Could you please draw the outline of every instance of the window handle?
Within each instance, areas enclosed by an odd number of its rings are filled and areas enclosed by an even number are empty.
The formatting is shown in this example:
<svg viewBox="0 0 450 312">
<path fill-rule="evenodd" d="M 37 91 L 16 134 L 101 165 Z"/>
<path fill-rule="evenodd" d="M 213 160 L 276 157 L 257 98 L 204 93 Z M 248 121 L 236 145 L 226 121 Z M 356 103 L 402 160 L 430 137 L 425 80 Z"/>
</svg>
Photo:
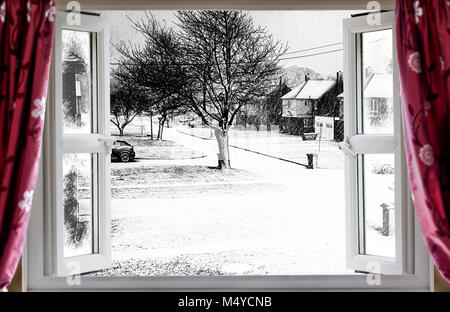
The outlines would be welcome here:
<svg viewBox="0 0 450 312">
<path fill-rule="evenodd" d="M 350 157 L 355 158 L 357 157 L 357 154 L 352 150 L 352 146 L 351 146 L 349 137 L 347 135 L 342 143 L 341 141 L 338 145 L 342 152 L 346 154 L 346 155 Z"/>
<path fill-rule="evenodd" d="M 103 141 L 107 150 L 107 153 L 111 153 L 112 151 L 112 147 L 115 141 L 115 138 L 111 137 L 105 137 L 100 139 L 102 141 Z"/>
</svg>

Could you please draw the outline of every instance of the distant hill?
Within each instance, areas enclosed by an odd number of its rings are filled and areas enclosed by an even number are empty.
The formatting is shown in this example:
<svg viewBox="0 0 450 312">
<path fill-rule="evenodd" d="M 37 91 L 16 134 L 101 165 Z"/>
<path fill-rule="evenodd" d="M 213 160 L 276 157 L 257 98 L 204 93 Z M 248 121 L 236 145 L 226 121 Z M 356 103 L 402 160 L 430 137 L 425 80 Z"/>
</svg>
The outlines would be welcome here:
<svg viewBox="0 0 450 312">
<path fill-rule="evenodd" d="M 300 67 L 294 65 L 282 69 L 282 78 L 285 84 L 292 89 L 293 88 L 301 84 L 305 81 L 305 76 L 308 75 L 310 79 L 323 79 L 322 75 L 309 68 L 304 67 Z"/>
</svg>

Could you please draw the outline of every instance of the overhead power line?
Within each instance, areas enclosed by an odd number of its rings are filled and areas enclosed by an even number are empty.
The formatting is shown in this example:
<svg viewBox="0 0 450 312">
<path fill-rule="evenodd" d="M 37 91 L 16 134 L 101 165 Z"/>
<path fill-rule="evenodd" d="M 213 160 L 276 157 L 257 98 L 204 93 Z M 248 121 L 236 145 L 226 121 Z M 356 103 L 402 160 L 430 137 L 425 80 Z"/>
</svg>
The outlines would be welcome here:
<svg viewBox="0 0 450 312">
<path fill-rule="evenodd" d="M 306 49 L 293 51 L 284 53 L 282 53 L 282 55 L 286 55 L 298 53 L 303 52 L 314 50 L 327 47 L 333 46 L 341 44 L 343 44 L 343 42 L 338 42 L 340 43 L 336 43 L 324 45 L 310 48 Z"/>
<path fill-rule="evenodd" d="M 344 50 L 341 48 L 342 49 L 338 49 L 327 51 L 310 54 L 305 55 L 281 58 L 278 59 L 280 60 L 286 60 L 303 58 L 308 57 L 325 54 L 332 53 Z M 195 63 L 181 63 L 177 65 L 198 65 Z M 110 65 L 120 65 L 123 63 L 117 62 L 111 62 Z M 239 64 L 237 63 L 231 63 L 234 64 Z"/>
<path fill-rule="evenodd" d="M 284 60 L 295 59 L 300 58 L 313 56 L 331 53 L 332 53 L 344 50 L 341 48 L 342 49 L 338 49 L 327 51 L 310 54 L 297 56 L 289 57 L 283 57 L 278 60 Z M 282 54 L 283 55 L 292 54 L 307 51 L 314 50 L 326 47 L 328 47 L 336 45 L 343 44 L 343 42 L 339 43 L 331 44 L 312 48 L 301 50 L 289 52 Z M 372 41 L 366 42 L 368 44 L 377 42 L 388 39 L 387 37 L 382 37 L 384 38 L 377 39 Z"/>
<path fill-rule="evenodd" d="M 297 59 L 314 56 L 343 51 L 343 48 L 339 48 L 341 49 L 337 49 L 326 51 L 303 55 L 298 56 L 286 57 L 282 57 L 278 59 L 280 60 L 286 60 Z M 285 55 L 297 53 L 314 50 L 326 47 L 335 46 L 335 45 L 344 44 L 341 42 L 337 43 L 320 46 L 306 49 L 283 53 L 283 54 L 280 55 Z M 384 37 L 382 38 L 367 42 L 368 43 L 373 43 L 388 39 L 386 38 L 388 37 Z M 111 65 L 119 65 L 121 64 L 117 62 L 113 63 L 112 61 Z M 191 64 L 182 64 L 185 65 L 193 65 Z"/>
<path fill-rule="evenodd" d="M 296 59 L 308 57 L 319 55 L 325 54 L 332 53 L 340 51 L 343 51 L 342 47 L 341 49 L 337 49 L 328 51 L 315 53 L 311 54 L 304 55 L 291 57 L 281 58 L 278 60 L 285 60 Z"/>
</svg>

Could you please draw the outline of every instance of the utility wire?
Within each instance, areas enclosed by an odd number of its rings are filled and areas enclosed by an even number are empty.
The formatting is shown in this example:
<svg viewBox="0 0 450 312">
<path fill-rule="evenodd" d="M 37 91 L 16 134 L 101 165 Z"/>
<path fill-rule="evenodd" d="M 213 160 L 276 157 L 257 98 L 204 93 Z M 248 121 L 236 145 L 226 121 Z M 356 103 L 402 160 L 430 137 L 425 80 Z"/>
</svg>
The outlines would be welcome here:
<svg viewBox="0 0 450 312">
<path fill-rule="evenodd" d="M 340 43 L 329 44 L 306 49 L 293 51 L 280 54 L 282 55 L 286 55 L 298 53 L 303 52 L 314 50 L 326 47 L 334 46 L 336 45 L 343 44 L 343 42 L 338 42 Z"/>
<path fill-rule="evenodd" d="M 319 55 L 325 54 L 332 53 L 344 50 L 341 48 L 342 49 L 337 49 L 328 51 L 315 53 L 311 54 L 304 55 L 291 57 L 281 58 L 278 59 L 280 60 L 284 60 L 297 59 L 301 58 L 314 56 Z"/>
<path fill-rule="evenodd" d="M 340 43 L 329 44 L 306 49 L 293 51 L 280 54 L 283 55 L 295 54 L 297 53 L 309 51 L 323 48 L 337 45 L 342 44 L 344 43 L 342 42 L 338 42 Z M 381 41 L 387 39 L 387 37 L 384 37 L 379 39 L 368 42 L 366 43 L 373 43 Z M 341 51 L 343 49 L 336 49 L 336 50 L 321 52 L 319 52 L 323 54 L 335 52 L 337 51 Z M 314 54 L 298 56 L 298 58 L 310 56 L 319 55 L 319 53 L 315 54 Z M 296 57 L 291 57 L 289 58 L 280 58 L 280 60 L 287 59 L 292 59 Z"/>
<path fill-rule="evenodd" d="M 339 48 L 341 49 L 338 49 L 309 54 L 297 56 L 287 57 L 282 57 L 278 59 L 280 60 L 286 60 L 297 59 L 314 56 L 343 51 L 343 48 Z M 333 46 L 335 45 L 342 44 L 342 42 L 338 43 L 321 46 L 307 49 L 289 52 L 287 52 L 280 55 L 286 55 L 291 54 L 318 49 L 325 47 Z M 384 38 L 377 39 L 366 43 L 373 43 L 381 41 L 387 39 L 387 37 L 382 37 Z M 110 65 L 120 65 L 119 61 L 114 63 L 110 63 Z M 191 64 L 182 64 L 185 65 L 193 65 Z"/>
<path fill-rule="evenodd" d="M 297 56 L 291 57 L 281 58 L 278 60 L 285 60 L 301 58 L 330 53 L 338 52 L 344 50 L 341 48 L 342 49 L 338 49 L 327 51 L 310 54 Z M 329 46 L 333 46 L 335 45 L 342 44 L 342 42 L 340 43 L 332 44 L 308 49 L 289 52 L 282 54 L 283 55 L 291 54 L 306 51 L 313 50 Z M 384 37 L 382 38 L 367 42 L 367 44 L 372 43 L 373 43 L 388 39 L 386 38 L 388 37 Z"/>
<path fill-rule="evenodd" d="M 308 57 L 325 54 L 332 53 L 344 50 L 342 49 L 343 48 L 339 49 L 327 51 L 316 53 L 298 56 L 288 57 L 282 58 L 284 57 L 277 59 L 280 60 L 286 60 L 303 58 Z M 110 65 L 120 65 L 123 63 L 117 62 L 111 62 Z M 197 64 L 189 63 L 184 63 L 180 64 L 177 65 L 195 65 Z M 236 63 L 231 63 L 234 64 L 238 64 Z"/>
</svg>

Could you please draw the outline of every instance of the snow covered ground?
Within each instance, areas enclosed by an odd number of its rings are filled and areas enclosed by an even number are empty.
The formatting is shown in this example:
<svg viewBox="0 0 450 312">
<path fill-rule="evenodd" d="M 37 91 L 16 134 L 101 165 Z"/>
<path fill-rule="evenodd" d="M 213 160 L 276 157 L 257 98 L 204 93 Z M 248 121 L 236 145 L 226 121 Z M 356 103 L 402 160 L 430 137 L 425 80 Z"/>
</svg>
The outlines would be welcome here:
<svg viewBox="0 0 450 312">
<path fill-rule="evenodd" d="M 230 148 L 232 173 L 223 178 L 199 168 L 211 168 L 217 165 L 217 142 L 209 139 L 208 129 L 168 128 L 165 132 L 165 139 L 186 147 L 206 157 L 188 159 L 154 160 L 144 159 L 130 164 L 114 163 L 113 170 L 131 166 L 142 172 L 134 184 L 113 182 L 113 188 L 122 189 L 112 199 L 112 245 L 113 268 L 96 274 L 105 276 L 192 275 L 286 275 L 309 274 L 354 274 L 345 267 L 345 221 L 343 157 L 335 142 L 322 142 L 318 169 L 310 170 L 304 166 L 240 149 L 244 148 L 277 157 L 306 163 L 306 153 L 318 148 L 318 142 L 302 142 L 298 137 L 264 132 L 231 134 L 230 144 L 240 148 Z M 366 229 L 373 252 L 393 245 L 393 236 L 382 236 L 379 230 L 382 211 L 376 209 Z M 370 181 L 381 187 L 386 188 L 389 175 L 378 175 Z M 177 170 L 183 170 L 178 182 L 168 168 L 182 168 Z M 124 196 L 128 192 L 135 195 Z"/>
</svg>

